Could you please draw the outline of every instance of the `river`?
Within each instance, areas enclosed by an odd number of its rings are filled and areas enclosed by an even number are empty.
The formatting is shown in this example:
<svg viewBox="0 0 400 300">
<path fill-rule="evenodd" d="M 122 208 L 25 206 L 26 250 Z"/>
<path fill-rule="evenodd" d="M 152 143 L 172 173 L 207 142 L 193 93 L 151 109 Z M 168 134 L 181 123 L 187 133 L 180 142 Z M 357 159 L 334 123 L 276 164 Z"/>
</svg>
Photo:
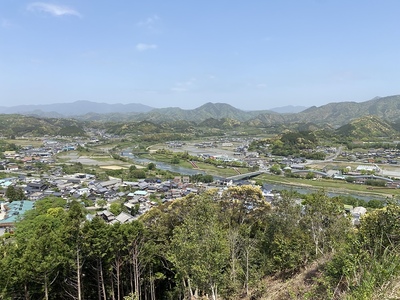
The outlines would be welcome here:
<svg viewBox="0 0 400 300">
<path fill-rule="evenodd" d="M 123 150 L 125 151 L 121 152 L 121 156 L 126 157 L 127 157 L 138 163 L 143 164 L 154 163 L 158 169 L 165 170 L 185 175 L 207 174 L 203 171 L 194 169 L 190 169 L 178 166 L 171 165 L 163 162 L 154 161 L 149 159 L 136 157 L 136 156 L 132 154 L 129 150 Z"/>
<path fill-rule="evenodd" d="M 306 194 L 314 192 L 320 190 L 320 188 L 311 188 L 292 185 L 288 185 L 276 183 L 270 183 L 266 182 L 265 184 L 268 188 L 268 190 L 274 190 L 278 191 L 287 190 L 292 190 L 297 192 L 301 194 Z M 364 201 L 377 200 L 385 201 L 387 198 L 383 196 L 373 195 L 360 194 L 352 192 L 336 192 L 326 191 L 326 193 L 329 197 L 342 196 L 350 196 Z"/>
<path fill-rule="evenodd" d="M 178 166 L 171 165 L 163 162 L 154 161 L 149 159 L 137 157 L 131 153 L 129 149 L 122 151 L 121 156 L 129 158 L 138 163 L 142 164 L 155 163 L 158 169 L 171 171 L 172 172 L 179 173 L 183 175 L 187 175 L 206 174 L 205 172 L 200 170 L 190 169 Z M 271 183 L 265 182 L 269 190 L 275 190 L 279 191 L 286 190 L 293 190 L 298 192 L 302 194 L 306 194 L 314 192 L 320 189 L 314 188 L 303 187 L 292 185 L 288 185 L 276 183 Z M 383 201 L 387 199 L 382 196 L 369 195 L 352 193 L 353 192 L 343 192 L 343 193 L 327 191 L 327 195 L 331 197 L 338 196 L 350 196 L 361 200 L 368 201 L 375 199 Z M 221 179 L 221 177 L 214 176 L 215 179 Z"/>
</svg>

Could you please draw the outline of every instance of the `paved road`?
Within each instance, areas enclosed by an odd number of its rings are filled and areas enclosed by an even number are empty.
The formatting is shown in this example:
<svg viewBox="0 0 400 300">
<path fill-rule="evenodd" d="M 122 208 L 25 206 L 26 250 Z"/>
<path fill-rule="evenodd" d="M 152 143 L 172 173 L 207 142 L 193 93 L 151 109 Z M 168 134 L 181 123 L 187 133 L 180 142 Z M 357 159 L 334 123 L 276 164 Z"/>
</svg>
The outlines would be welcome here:
<svg viewBox="0 0 400 300">
<path fill-rule="evenodd" d="M 333 155 L 328 157 L 323 161 L 334 161 L 341 153 L 343 148 L 341 145 L 339 148 L 338 146 L 336 153 Z"/>
</svg>

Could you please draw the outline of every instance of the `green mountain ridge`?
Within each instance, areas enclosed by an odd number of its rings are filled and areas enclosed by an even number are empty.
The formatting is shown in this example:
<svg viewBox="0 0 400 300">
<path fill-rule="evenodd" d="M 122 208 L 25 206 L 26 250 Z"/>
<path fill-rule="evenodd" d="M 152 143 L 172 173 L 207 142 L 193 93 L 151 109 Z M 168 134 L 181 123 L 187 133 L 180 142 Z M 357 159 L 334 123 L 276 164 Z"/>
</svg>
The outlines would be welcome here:
<svg viewBox="0 0 400 300">
<path fill-rule="evenodd" d="M 270 126 L 288 123 L 307 123 L 311 122 L 322 125 L 329 124 L 335 127 L 339 127 L 346 124 L 355 119 L 368 115 L 373 115 L 389 122 L 395 122 L 400 119 L 400 95 L 377 98 L 363 102 L 343 102 L 331 103 L 318 107 L 312 107 L 298 113 L 282 114 L 267 110 L 251 111 L 244 111 L 224 103 L 207 103 L 195 109 L 187 110 L 175 107 L 155 109 L 147 113 L 111 114 L 88 114 L 77 119 L 88 120 L 131 121 L 139 121 L 146 120 L 158 123 L 172 121 L 182 120 L 200 123 L 210 118 L 217 119 L 227 118 L 236 120 L 240 122 L 245 122 L 249 126 Z"/>
<path fill-rule="evenodd" d="M 382 137 L 387 138 L 397 137 L 400 133 L 393 126 L 377 117 L 369 115 L 352 121 L 346 125 L 342 126 L 336 130 L 336 133 L 344 137 L 351 139 L 361 139 L 366 137 L 370 138 L 371 137 L 378 138 Z"/>
<path fill-rule="evenodd" d="M 354 119 L 369 115 L 374 115 L 387 121 L 394 122 L 400 118 L 400 95 L 396 95 L 394 96 L 389 96 L 380 98 L 376 98 L 368 101 L 358 103 L 354 102 L 346 102 L 330 103 L 320 107 L 313 107 L 295 115 L 299 122 L 300 121 L 312 120 L 315 122 L 327 122 L 339 126 L 347 123 Z"/>
<path fill-rule="evenodd" d="M 213 103 L 209 102 L 195 109 L 183 109 L 178 107 L 156 108 L 146 111 L 135 111 L 129 110 L 121 111 L 120 106 L 114 106 L 120 111 L 110 111 L 113 106 L 106 106 L 101 112 L 89 112 L 91 103 L 86 101 L 85 114 L 80 115 L 76 115 L 72 118 L 83 121 L 119 122 L 140 121 L 150 121 L 156 123 L 162 123 L 174 121 L 185 121 L 201 123 L 208 119 L 230 119 L 245 123 L 249 126 L 258 126 L 263 127 L 291 123 L 307 123 L 312 122 L 319 125 L 328 124 L 337 128 L 346 124 L 358 118 L 368 115 L 374 115 L 386 121 L 393 123 L 400 120 L 400 95 L 382 97 L 362 102 L 337 102 L 331 103 L 318 107 L 314 106 L 298 113 L 279 113 L 268 110 L 245 111 L 224 103 Z M 21 113 L 27 115 L 33 115 L 37 117 L 60 117 L 63 111 L 45 112 L 41 112 L 38 106 L 34 112 L 27 113 L 23 112 Z M 95 111 L 97 106 L 93 103 L 93 110 Z"/>
<path fill-rule="evenodd" d="M 91 113 L 78 118 L 42 118 L 35 116 L 13 115 L 8 114 L 0 115 L 0 134 L 4 136 L 15 135 L 19 136 L 28 135 L 35 136 L 46 135 L 69 135 L 73 136 L 84 135 L 84 126 L 106 129 L 109 133 L 122 134 L 172 133 L 177 132 L 190 133 L 203 128 L 223 130 L 251 128 L 271 133 L 287 129 L 297 131 L 331 130 L 338 129 L 335 133 L 341 136 L 356 139 L 374 137 L 397 137 L 400 126 L 400 95 L 369 100 L 361 103 L 351 102 L 332 103 L 319 107 L 312 107 L 300 113 L 288 114 L 281 114 L 268 111 L 244 111 L 223 103 L 207 103 L 193 110 L 186 110 L 179 108 L 169 108 L 155 109 L 147 113 L 129 113 L 125 114 L 117 113 L 103 114 Z"/>
<path fill-rule="evenodd" d="M 66 136 L 84 136 L 85 134 L 83 127 L 85 126 L 83 122 L 74 119 L 56 118 L 41 118 L 29 116 L 17 115 L 0 115 L 0 135 L 7 136 L 40 136 L 49 135 L 53 136 L 57 135 Z"/>
</svg>

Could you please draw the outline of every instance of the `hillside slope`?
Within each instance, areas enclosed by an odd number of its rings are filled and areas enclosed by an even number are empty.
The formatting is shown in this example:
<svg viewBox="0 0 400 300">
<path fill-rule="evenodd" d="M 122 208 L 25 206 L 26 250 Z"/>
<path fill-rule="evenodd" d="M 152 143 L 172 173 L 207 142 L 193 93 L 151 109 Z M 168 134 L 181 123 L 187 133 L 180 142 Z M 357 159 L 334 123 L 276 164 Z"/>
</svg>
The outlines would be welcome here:
<svg viewBox="0 0 400 300">
<path fill-rule="evenodd" d="M 347 124 L 342 126 L 335 131 L 342 136 L 350 139 L 354 139 L 371 138 L 371 137 L 378 138 L 385 137 L 394 138 L 398 136 L 399 132 L 396 130 L 388 123 L 375 116 L 368 115 L 361 118 L 356 119 Z"/>
<path fill-rule="evenodd" d="M 0 115 L 0 135 L 5 136 L 40 136 L 49 135 L 53 136 L 57 135 L 68 136 L 81 136 L 85 135 L 83 123 L 74 119 L 39 118 L 35 117 L 19 115 Z"/>
<path fill-rule="evenodd" d="M 207 103 L 197 108 L 188 110 L 177 107 L 160 108 L 156 109 L 140 104 L 109 104 L 84 101 L 78 101 L 73 103 L 55 104 L 41 106 L 37 105 L 12 107 L 8 108 L 0 107 L 0 113 L 16 112 L 27 115 L 54 117 L 67 116 L 74 116 L 77 120 L 90 121 L 125 122 L 134 121 L 150 121 L 156 123 L 176 121 L 184 121 L 200 123 L 210 119 L 230 119 L 241 123 L 246 122 L 246 126 L 265 127 L 291 123 L 313 123 L 317 125 L 324 125 L 328 124 L 336 128 L 344 125 L 356 119 L 369 115 L 378 117 L 387 122 L 395 123 L 400 121 L 400 95 L 377 98 L 363 102 L 345 102 L 331 103 L 318 107 L 311 107 L 299 113 L 282 114 L 268 110 L 245 111 L 224 103 Z"/>
</svg>

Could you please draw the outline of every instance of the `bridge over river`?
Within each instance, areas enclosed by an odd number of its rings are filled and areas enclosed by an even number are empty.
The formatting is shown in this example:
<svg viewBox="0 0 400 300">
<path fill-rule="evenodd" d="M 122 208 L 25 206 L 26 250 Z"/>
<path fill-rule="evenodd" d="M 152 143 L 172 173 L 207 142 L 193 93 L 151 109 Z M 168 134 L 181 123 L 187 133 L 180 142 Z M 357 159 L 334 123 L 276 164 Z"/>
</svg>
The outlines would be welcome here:
<svg viewBox="0 0 400 300">
<path fill-rule="evenodd" d="M 225 178 L 228 180 L 240 180 L 247 179 L 266 173 L 266 171 L 254 171 L 256 172 L 252 172 L 240 174 L 232 176 Z M 393 180 L 389 178 L 375 175 L 354 175 L 352 176 L 348 175 L 345 177 L 349 177 L 357 179 L 372 179 L 381 180 L 389 182 L 393 182 Z M 297 170 L 291 172 L 296 173 L 303 173 L 308 172 L 323 176 L 323 177 L 327 177 L 329 175 L 324 172 L 322 172 L 314 170 Z"/>
<path fill-rule="evenodd" d="M 255 177 L 264 173 L 266 172 L 264 171 L 254 171 L 256 172 L 252 172 L 240 174 L 232 176 L 225 178 L 228 180 L 239 180 L 248 179 L 254 177 Z"/>
</svg>

